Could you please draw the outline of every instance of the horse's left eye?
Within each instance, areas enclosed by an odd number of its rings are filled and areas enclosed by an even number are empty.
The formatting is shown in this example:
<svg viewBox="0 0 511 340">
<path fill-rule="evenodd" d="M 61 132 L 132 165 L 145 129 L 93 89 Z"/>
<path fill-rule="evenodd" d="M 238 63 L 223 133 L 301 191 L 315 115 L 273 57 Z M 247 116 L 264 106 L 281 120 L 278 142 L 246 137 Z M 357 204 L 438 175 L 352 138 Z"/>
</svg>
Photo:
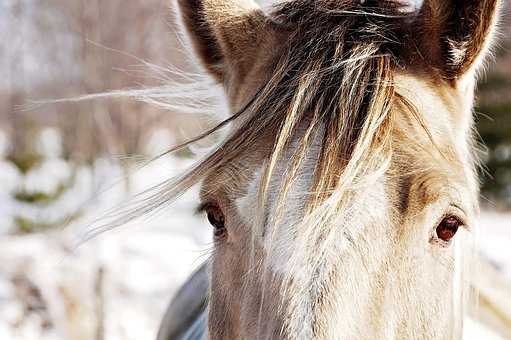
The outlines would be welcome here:
<svg viewBox="0 0 511 340">
<path fill-rule="evenodd" d="M 224 214 L 218 206 L 210 206 L 206 208 L 207 218 L 210 223 L 214 228 L 214 234 L 215 238 L 220 238 L 226 235 L 225 220 Z"/>
<path fill-rule="evenodd" d="M 436 233 L 438 238 L 446 242 L 450 241 L 455 235 L 456 234 L 458 230 L 463 224 L 459 219 L 453 216 L 448 216 L 443 219 L 436 229 Z"/>
</svg>

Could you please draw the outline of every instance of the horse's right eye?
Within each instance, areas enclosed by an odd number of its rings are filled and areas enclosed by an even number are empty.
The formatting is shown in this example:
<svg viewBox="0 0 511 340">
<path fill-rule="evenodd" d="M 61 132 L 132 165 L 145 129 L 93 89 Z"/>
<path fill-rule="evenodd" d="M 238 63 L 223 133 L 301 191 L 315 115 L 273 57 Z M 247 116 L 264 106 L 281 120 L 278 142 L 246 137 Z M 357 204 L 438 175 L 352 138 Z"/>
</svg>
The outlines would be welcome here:
<svg viewBox="0 0 511 340">
<path fill-rule="evenodd" d="M 456 234 L 458 230 L 463 224 L 459 219 L 453 216 L 448 216 L 443 219 L 436 229 L 436 233 L 438 238 L 446 242 L 450 241 L 455 235 Z"/>
<path fill-rule="evenodd" d="M 211 205 L 213 206 L 206 207 L 207 218 L 210 223 L 214 228 L 214 237 L 218 239 L 218 238 L 222 238 L 226 236 L 227 232 L 225 225 L 225 218 L 220 208 L 215 205 Z"/>
</svg>

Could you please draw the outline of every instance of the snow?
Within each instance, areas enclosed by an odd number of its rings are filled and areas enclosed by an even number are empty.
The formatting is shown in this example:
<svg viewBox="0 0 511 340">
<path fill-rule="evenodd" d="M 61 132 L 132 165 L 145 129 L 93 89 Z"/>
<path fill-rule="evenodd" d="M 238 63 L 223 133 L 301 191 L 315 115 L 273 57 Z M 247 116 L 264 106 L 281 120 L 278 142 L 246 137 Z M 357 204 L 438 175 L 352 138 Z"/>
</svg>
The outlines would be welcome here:
<svg viewBox="0 0 511 340">
<path fill-rule="evenodd" d="M 11 148 L 11 144 L 9 139 L 4 131 L 0 130 L 0 158 L 4 158 L 8 153 Z"/>
<path fill-rule="evenodd" d="M 157 156 L 162 153 L 170 149 L 172 145 L 175 145 L 176 141 L 167 129 L 157 129 L 151 133 L 145 146 L 145 153 L 152 156 Z"/>
<path fill-rule="evenodd" d="M 99 329 L 107 340 L 151 339 L 155 337 L 159 322 L 172 295 L 193 269 L 204 261 L 211 247 L 210 230 L 202 218 L 193 212 L 198 199 L 197 187 L 193 189 L 165 211 L 91 240 L 74 249 L 78 237 L 91 223 L 105 212 L 127 200 L 130 196 L 177 174 L 190 165 L 192 161 L 169 156 L 165 156 L 133 172 L 126 186 L 126 172 L 117 158 L 100 157 L 90 166 L 75 166 L 61 159 L 60 137 L 57 131 L 48 129 L 42 132 L 37 142 L 42 161 L 24 175 L 12 164 L 0 156 L 0 250 L 0 339 L 32 340 L 95 339 Z M 16 226 L 15 219 L 20 216 L 27 220 L 57 225 L 47 232 L 13 236 Z M 14 192 L 55 194 L 63 184 L 70 184 L 55 199 L 43 204 L 19 201 L 14 198 Z M 155 131 L 146 150 L 150 158 L 156 155 L 174 142 L 165 131 Z"/>
<path fill-rule="evenodd" d="M 35 143 L 35 148 L 39 155 L 43 157 L 48 159 L 52 159 L 59 158 L 62 154 L 62 137 L 59 131 L 55 128 L 46 127 L 42 129 L 39 133 Z"/>
<path fill-rule="evenodd" d="M 70 179 L 72 174 L 70 165 L 66 162 L 60 159 L 45 159 L 42 163 L 28 172 L 24 178 L 23 189 L 28 193 L 35 193 L 39 192 L 44 194 L 51 195 L 57 192 L 60 185 L 67 183 Z"/>
<path fill-rule="evenodd" d="M 98 320 L 97 291 L 97 281 L 100 270 L 102 275 L 105 339 L 154 339 L 159 321 L 171 296 L 192 270 L 204 260 L 209 248 L 209 230 L 198 217 L 193 215 L 193 203 L 185 199 L 178 202 L 176 207 L 127 229 L 112 232 L 92 240 L 77 249 L 72 249 L 78 231 L 82 230 L 81 219 L 62 231 L 20 236 L 0 236 L 0 324 L 0 339 L 93 339 Z M 24 315 L 25 306 L 24 297 L 15 294 L 13 278 L 23 274 L 29 282 L 39 288 L 47 309 L 43 314 L 37 311 Z M 46 315 L 53 320 L 55 329 L 45 330 L 40 326 Z M 67 209 L 65 204 L 58 202 L 59 207 Z M 184 197 L 189 199 L 193 197 L 192 193 Z M 108 191 L 105 196 L 113 196 Z"/>
<path fill-rule="evenodd" d="M 487 257 L 504 275 L 511 283 L 511 213 L 500 213 L 492 211 L 487 211 L 482 214 L 480 222 L 481 231 L 479 238 L 479 246 L 483 255 Z"/>
</svg>

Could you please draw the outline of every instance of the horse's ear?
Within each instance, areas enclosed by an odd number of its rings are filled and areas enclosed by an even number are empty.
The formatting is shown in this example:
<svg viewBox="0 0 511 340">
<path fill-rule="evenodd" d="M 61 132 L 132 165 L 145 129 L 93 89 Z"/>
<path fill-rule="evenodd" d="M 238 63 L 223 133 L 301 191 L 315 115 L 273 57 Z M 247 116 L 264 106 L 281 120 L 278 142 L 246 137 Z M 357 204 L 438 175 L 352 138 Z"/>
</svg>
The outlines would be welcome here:
<svg viewBox="0 0 511 340">
<path fill-rule="evenodd" d="M 235 67 L 242 69 L 248 65 L 243 65 L 246 56 L 253 54 L 253 49 L 257 48 L 257 42 L 264 33 L 266 20 L 265 15 L 257 4 L 252 0 L 177 0 L 184 26 L 190 38 L 194 51 L 202 64 L 210 74 L 219 81 L 223 80 L 227 67 Z"/>
<path fill-rule="evenodd" d="M 434 63 L 434 66 L 441 70 L 445 78 L 454 80 L 476 67 L 484 55 L 491 40 L 496 23 L 500 0 L 424 0 L 422 4 L 418 17 L 420 24 L 416 26 L 421 28 L 420 36 L 422 40 L 420 50 L 424 58 L 430 62 Z"/>
</svg>

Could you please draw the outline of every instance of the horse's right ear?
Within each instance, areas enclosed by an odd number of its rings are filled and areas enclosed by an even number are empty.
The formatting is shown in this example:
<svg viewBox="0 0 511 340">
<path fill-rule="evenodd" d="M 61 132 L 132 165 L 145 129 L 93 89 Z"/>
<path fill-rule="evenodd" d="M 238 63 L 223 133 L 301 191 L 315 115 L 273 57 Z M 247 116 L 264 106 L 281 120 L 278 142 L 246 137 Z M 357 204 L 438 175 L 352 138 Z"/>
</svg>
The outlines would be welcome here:
<svg viewBox="0 0 511 340">
<path fill-rule="evenodd" d="M 497 0 L 421 0 L 421 7 L 416 25 L 420 30 L 416 37 L 421 40 L 419 48 L 421 54 L 427 61 L 440 70 L 446 79 L 455 80 L 462 76 L 470 70 L 475 69 L 484 55 L 491 40 L 497 19 L 497 14 L 501 1 Z"/>
<path fill-rule="evenodd" d="M 256 49 L 265 32 L 267 24 L 265 15 L 257 4 L 252 0 L 177 0 L 183 22 L 191 41 L 194 51 L 202 64 L 211 75 L 218 81 L 222 81 L 228 71 L 242 73 L 248 69 L 250 62 L 246 56 L 253 55 L 254 49 Z"/>
</svg>

